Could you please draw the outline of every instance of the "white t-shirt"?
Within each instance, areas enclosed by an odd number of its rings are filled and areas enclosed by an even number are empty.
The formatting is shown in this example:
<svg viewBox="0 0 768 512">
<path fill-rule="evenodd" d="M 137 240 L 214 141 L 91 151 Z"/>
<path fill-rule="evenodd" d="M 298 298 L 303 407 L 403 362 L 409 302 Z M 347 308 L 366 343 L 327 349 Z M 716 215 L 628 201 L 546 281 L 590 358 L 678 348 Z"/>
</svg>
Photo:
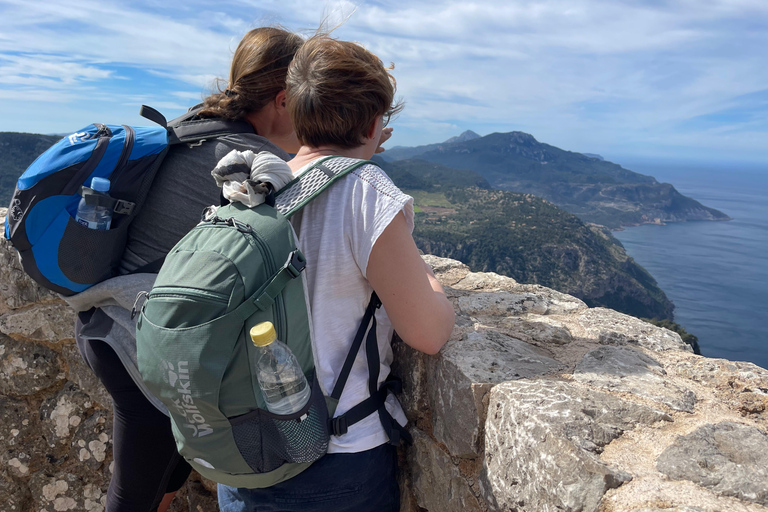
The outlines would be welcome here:
<svg viewBox="0 0 768 512">
<path fill-rule="evenodd" d="M 368 261 L 374 242 L 400 211 L 404 213 L 409 229 L 413 229 L 413 199 L 399 190 L 379 167 L 369 164 L 354 170 L 305 207 L 291 219 L 299 239 L 299 247 L 307 259 L 305 274 L 311 310 L 318 379 L 325 394 L 330 395 L 349 350 L 373 291 L 366 278 Z M 363 420 L 351 426 L 345 435 L 331 437 L 328 453 L 358 452 L 374 448 L 389 441 L 375 412 Z M 369 396 L 368 385 L 369 375 L 363 342 L 342 394 L 335 415 L 339 416 Z M 388 377 L 393 356 L 391 346 L 393 327 L 383 307 L 376 312 L 380 365 L 379 384 Z M 406 418 L 397 400 L 390 394 L 386 408 L 400 424 L 405 425 Z M 294 173 L 299 174 L 309 168 L 311 164 Z"/>
</svg>

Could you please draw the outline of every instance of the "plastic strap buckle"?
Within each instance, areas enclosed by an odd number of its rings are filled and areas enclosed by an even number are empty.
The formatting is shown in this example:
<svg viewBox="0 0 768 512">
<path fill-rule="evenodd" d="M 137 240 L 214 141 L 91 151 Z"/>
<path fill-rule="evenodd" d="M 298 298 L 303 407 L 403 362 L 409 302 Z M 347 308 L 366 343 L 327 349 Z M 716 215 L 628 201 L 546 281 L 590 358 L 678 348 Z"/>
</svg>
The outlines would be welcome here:
<svg viewBox="0 0 768 512">
<path fill-rule="evenodd" d="M 386 397 L 386 393 L 391 392 L 395 394 L 401 394 L 403 388 L 401 379 L 398 377 L 391 376 L 381 385 L 380 391 L 385 390 L 385 399 Z"/>
<path fill-rule="evenodd" d="M 346 434 L 348 431 L 348 424 L 346 416 L 340 416 L 331 419 L 331 424 L 330 426 L 331 434 L 335 436 L 340 436 Z"/>
<path fill-rule="evenodd" d="M 305 259 L 299 250 L 294 250 L 289 256 L 284 268 L 290 273 L 293 278 L 299 277 L 306 266 L 306 261 Z"/>
<path fill-rule="evenodd" d="M 131 215 L 135 208 L 135 203 L 123 200 L 117 200 L 114 207 L 114 213 L 124 215 Z"/>
</svg>

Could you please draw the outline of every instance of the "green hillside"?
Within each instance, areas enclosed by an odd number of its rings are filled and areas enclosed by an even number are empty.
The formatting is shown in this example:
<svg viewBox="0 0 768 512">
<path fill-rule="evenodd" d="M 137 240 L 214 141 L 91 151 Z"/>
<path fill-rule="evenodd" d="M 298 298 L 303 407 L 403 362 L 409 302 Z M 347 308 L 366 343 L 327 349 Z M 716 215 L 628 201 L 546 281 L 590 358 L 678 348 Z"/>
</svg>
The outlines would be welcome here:
<svg viewBox="0 0 768 512">
<path fill-rule="evenodd" d="M 486 178 L 494 188 L 536 195 L 548 200 L 587 221 L 614 228 L 631 225 L 697 220 L 729 220 L 728 216 L 681 194 L 671 185 L 658 183 L 655 178 L 637 173 L 611 162 L 579 153 L 567 151 L 539 142 L 531 135 L 521 132 L 491 134 L 473 139 L 409 148 L 397 147 L 382 154 L 389 161 L 416 158 L 458 169 L 470 169 Z"/>
</svg>

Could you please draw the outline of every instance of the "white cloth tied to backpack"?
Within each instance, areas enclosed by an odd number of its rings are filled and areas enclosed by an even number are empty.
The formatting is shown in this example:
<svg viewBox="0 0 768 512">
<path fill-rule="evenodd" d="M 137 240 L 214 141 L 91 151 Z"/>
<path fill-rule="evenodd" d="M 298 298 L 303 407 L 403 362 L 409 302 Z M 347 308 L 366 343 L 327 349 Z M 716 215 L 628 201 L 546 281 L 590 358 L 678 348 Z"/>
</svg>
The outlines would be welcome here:
<svg viewBox="0 0 768 512">
<path fill-rule="evenodd" d="M 274 191 L 278 191 L 293 179 L 293 173 L 285 162 L 273 154 L 265 151 L 257 154 L 251 151 L 241 151 L 233 150 L 221 159 L 211 173 L 217 184 L 222 190 L 224 197 L 230 201 L 238 201 L 250 207 L 254 207 L 264 202 L 268 188 L 264 185 L 270 183 Z"/>
</svg>

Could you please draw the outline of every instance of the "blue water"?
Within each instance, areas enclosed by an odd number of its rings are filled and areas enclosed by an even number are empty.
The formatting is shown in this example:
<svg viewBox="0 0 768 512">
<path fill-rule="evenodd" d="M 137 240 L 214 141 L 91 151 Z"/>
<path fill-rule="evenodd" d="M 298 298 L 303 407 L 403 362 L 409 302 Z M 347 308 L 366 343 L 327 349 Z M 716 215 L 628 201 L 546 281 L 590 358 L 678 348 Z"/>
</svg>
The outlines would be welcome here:
<svg viewBox="0 0 768 512">
<path fill-rule="evenodd" d="M 671 183 L 682 193 L 729 215 L 734 220 L 725 222 L 697 222 L 675 223 L 664 226 L 645 225 L 614 233 L 634 259 L 651 273 L 675 305 L 675 321 L 697 336 L 703 355 L 734 360 L 749 361 L 768 369 L 768 166 L 762 169 L 737 165 L 683 165 L 644 161 L 640 162 L 621 162 L 624 167 L 656 177 L 659 181 Z"/>
</svg>

